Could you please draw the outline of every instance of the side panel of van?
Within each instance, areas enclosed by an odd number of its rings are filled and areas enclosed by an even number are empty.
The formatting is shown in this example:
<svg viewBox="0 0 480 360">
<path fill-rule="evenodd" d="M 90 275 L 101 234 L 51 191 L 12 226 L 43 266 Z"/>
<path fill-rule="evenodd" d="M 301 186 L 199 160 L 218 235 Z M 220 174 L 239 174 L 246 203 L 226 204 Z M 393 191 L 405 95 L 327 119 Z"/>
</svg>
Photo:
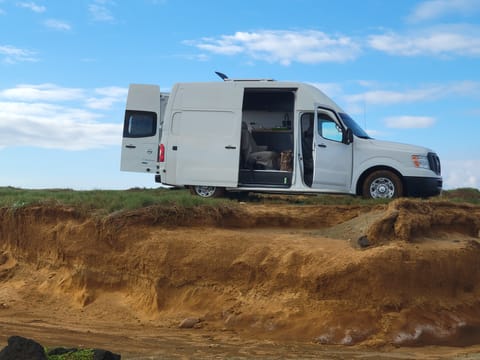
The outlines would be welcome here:
<svg viewBox="0 0 480 360">
<path fill-rule="evenodd" d="M 121 155 L 121 171 L 146 172 L 155 172 L 156 168 L 158 152 L 160 115 L 160 87 L 153 85 L 140 85 L 132 84 L 129 88 L 125 113 Z"/>
</svg>

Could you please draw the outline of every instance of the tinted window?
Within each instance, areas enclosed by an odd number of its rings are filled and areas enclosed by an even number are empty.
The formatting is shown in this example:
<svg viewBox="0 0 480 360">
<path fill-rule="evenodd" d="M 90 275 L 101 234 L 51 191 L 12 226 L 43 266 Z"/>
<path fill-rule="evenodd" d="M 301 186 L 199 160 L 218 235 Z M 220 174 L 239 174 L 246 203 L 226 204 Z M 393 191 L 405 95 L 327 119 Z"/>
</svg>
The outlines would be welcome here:
<svg viewBox="0 0 480 360">
<path fill-rule="evenodd" d="M 157 117 L 156 113 L 152 112 L 138 111 L 126 111 L 125 115 L 124 130 L 124 137 L 131 137 L 135 138 L 142 137 L 148 137 L 152 136 L 156 134 L 157 122 Z"/>
</svg>

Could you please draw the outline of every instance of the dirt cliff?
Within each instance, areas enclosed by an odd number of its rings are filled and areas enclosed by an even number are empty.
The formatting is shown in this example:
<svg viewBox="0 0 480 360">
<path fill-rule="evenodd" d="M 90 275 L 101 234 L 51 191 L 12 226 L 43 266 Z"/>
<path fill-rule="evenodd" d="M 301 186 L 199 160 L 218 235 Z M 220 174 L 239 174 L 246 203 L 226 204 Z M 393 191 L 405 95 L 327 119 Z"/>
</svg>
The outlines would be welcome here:
<svg viewBox="0 0 480 360">
<path fill-rule="evenodd" d="M 184 318 L 195 318 L 194 327 L 214 331 L 234 331 L 242 336 L 268 339 L 310 341 L 323 344 L 404 345 L 442 344 L 449 345 L 480 344 L 480 207 L 447 202 L 400 199 L 387 205 L 369 206 L 307 206 L 247 204 L 234 208 L 183 208 L 158 206 L 101 217 L 83 214 L 72 208 L 61 206 L 28 206 L 15 209 L 0 208 L 0 322 L 61 321 L 67 328 L 88 329 L 100 324 L 117 328 L 133 323 L 151 328 L 176 328 Z"/>
</svg>

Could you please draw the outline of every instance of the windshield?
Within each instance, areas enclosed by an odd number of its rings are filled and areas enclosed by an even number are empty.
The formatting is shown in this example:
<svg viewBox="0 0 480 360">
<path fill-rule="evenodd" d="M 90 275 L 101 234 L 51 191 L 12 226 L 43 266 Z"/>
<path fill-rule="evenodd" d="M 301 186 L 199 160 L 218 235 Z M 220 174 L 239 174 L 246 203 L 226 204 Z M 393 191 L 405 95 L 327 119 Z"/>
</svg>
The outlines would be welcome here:
<svg viewBox="0 0 480 360">
<path fill-rule="evenodd" d="M 360 138 L 364 138 L 367 139 L 372 138 L 351 118 L 348 114 L 344 113 L 339 113 L 340 116 L 346 127 L 351 129 L 354 135 Z"/>
</svg>

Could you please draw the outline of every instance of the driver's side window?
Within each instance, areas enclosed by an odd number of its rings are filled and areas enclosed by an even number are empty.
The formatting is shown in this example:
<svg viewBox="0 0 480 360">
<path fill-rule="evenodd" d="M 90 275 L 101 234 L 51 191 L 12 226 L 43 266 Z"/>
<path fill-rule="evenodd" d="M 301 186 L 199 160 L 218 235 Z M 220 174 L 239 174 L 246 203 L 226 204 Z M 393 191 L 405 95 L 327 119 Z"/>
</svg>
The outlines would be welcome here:
<svg viewBox="0 0 480 360">
<path fill-rule="evenodd" d="M 340 142 L 342 141 L 343 135 L 342 130 L 338 126 L 329 116 L 325 114 L 319 113 L 318 116 L 318 134 L 322 137 L 329 140 Z"/>
</svg>

